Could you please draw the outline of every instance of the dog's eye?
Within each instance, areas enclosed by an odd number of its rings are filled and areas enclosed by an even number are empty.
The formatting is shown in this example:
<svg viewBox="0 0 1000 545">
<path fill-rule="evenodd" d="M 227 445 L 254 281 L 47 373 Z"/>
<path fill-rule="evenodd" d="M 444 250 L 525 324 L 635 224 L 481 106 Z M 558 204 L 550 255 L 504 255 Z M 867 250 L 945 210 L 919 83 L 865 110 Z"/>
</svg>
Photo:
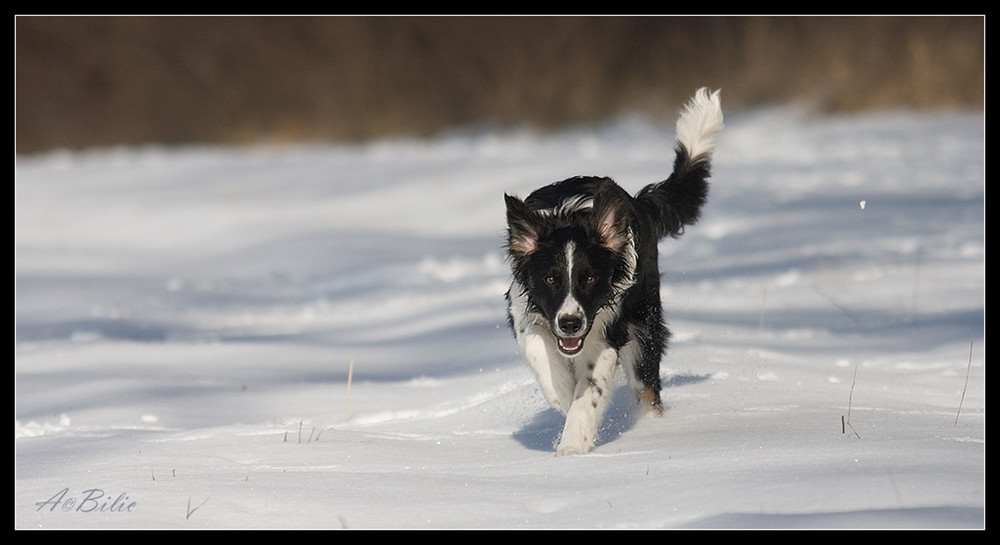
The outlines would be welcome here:
<svg viewBox="0 0 1000 545">
<path fill-rule="evenodd" d="M 544 282 L 548 285 L 553 285 L 556 283 L 556 279 L 554 275 L 546 275 L 544 278 Z"/>
<path fill-rule="evenodd" d="M 585 280 L 585 281 L 588 286 L 596 284 L 598 279 L 596 275 L 588 275 Z"/>
</svg>

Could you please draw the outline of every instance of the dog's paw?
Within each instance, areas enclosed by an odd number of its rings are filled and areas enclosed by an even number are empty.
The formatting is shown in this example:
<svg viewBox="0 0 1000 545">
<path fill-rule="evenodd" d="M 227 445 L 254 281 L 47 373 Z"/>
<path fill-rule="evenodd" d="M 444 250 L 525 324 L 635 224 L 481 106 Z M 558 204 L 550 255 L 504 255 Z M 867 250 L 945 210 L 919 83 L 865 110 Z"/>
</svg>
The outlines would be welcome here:
<svg viewBox="0 0 1000 545">
<path fill-rule="evenodd" d="M 583 437 L 576 440 L 567 440 L 564 438 L 559 444 L 556 451 L 556 456 L 563 456 L 589 453 L 593 449 L 594 445 L 593 440 L 588 440 L 588 437 Z"/>
<path fill-rule="evenodd" d="M 593 447 L 579 446 L 566 446 L 560 445 L 556 452 L 556 456 L 566 456 L 584 454 L 588 453 Z"/>
<path fill-rule="evenodd" d="M 663 413 L 662 404 L 659 398 L 659 394 L 650 390 L 641 390 L 636 397 L 640 408 L 642 408 L 646 414 L 656 417 L 662 416 Z"/>
</svg>

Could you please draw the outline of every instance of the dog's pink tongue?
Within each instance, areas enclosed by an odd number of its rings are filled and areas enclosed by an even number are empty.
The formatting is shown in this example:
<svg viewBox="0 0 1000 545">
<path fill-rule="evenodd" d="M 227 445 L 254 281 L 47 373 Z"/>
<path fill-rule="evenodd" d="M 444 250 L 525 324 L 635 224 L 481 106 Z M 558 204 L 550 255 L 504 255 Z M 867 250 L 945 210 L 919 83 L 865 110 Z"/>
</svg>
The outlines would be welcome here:
<svg viewBox="0 0 1000 545">
<path fill-rule="evenodd" d="M 582 343 L 582 338 L 573 338 L 563 337 L 559 339 L 561 345 L 563 349 L 569 352 L 573 352 L 579 349 Z"/>
</svg>

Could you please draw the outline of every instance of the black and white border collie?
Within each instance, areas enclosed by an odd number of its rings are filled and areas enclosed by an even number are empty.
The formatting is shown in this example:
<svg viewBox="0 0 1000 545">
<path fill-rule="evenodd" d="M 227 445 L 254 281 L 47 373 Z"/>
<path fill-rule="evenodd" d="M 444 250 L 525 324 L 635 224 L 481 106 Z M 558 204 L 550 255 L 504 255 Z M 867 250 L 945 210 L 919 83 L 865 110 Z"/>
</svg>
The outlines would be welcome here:
<svg viewBox="0 0 1000 545">
<path fill-rule="evenodd" d="M 659 292 L 658 242 L 665 237 L 682 235 L 685 226 L 696 223 L 707 197 L 710 163 L 716 138 L 724 123 L 718 93 L 700 89 L 685 107 L 677 123 L 674 171 L 666 180 L 643 188 L 633 197 L 608 177 L 578 176 L 533 191 L 525 200 L 505 194 L 508 229 L 507 255 L 512 271 L 512 284 L 507 294 L 508 322 L 523 353 L 535 373 L 546 399 L 567 418 L 556 450 L 559 455 L 586 453 L 593 448 L 598 428 L 613 391 L 617 369 L 621 364 L 640 404 L 654 414 L 661 414 L 660 362 L 670 335 L 665 325 Z"/>
</svg>

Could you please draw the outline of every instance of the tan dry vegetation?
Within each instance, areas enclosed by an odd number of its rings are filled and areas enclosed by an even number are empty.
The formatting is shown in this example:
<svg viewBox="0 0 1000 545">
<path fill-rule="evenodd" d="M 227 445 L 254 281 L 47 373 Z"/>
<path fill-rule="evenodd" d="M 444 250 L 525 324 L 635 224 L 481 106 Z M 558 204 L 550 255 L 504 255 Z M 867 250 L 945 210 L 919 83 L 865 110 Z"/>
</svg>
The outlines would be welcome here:
<svg viewBox="0 0 1000 545">
<path fill-rule="evenodd" d="M 545 128 L 599 120 L 625 112 L 642 112 L 658 118 L 671 119 L 681 101 L 699 86 L 723 87 L 728 109 L 795 100 L 826 111 L 896 108 L 982 107 L 984 96 L 984 17 L 33 17 L 15 18 L 16 152 L 140 143 L 238 142 L 316 140 L 349 141 L 386 136 L 427 135 L 459 125 L 529 123 Z"/>
</svg>

